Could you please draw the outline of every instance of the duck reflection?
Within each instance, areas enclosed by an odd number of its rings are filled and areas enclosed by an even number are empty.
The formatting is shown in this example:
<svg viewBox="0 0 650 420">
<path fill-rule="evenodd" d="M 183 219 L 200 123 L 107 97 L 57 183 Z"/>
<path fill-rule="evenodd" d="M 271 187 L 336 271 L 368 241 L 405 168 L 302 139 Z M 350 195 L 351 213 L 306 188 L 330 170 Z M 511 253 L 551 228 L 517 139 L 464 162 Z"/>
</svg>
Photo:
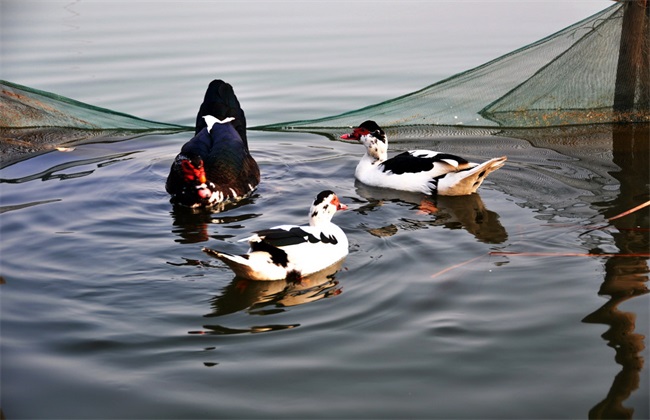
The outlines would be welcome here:
<svg viewBox="0 0 650 420">
<path fill-rule="evenodd" d="M 210 238 L 221 240 L 233 237 L 235 235 L 227 234 L 221 235 L 215 234 L 209 235 L 208 226 L 216 224 L 225 225 L 235 228 L 242 222 L 260 216 L 259 214 L 250 213 L 228 216 L 221 215 L 220 213 L 254 203 L 258 195 L 254 195 L 235 203 L 221 203 L 217 206 L 208 209 L 202 208 L 191 208 L 183 206 L 174 205 L 170 213 L 173 220 L 173 224 L 172 233 L 179 237 L 176 241 L 182 243 L 194 243 L 207 242 Z"/>
<path fill-rule="evenodd" d="M 440 196 L 434 197 L 416 193 L 371 187 L 357 181 L 355 185 L 357 194 L 367 200 L 367 204 L 363 205 L 356 210 L 362 214 L 376 210 L 387 202 L 412 204 L 412 208 L 426 214 L 433 216 L 432 220 L 422 222 L 403 220 L 411 229 L 421 223 L 425 226 L 441 226 L 448 229 L 464 229 L 481 242 L 495 244 L 500 244 L 507 240 L 508 236 L 507 232 L 500 222 L 498 214 L 487 209 L 478 193 L 464 196 Z M 371 235 L 383 237 L 391 236 L 397 233 L 400 228 L 394 224 L 366 229 Z"/>
<path fill-rule="evenodd" d="M 211 299 L 211 312 L 205 315 L 206 318 L 213 318 L 242 311 L 257 315 L 269 315 L 284 312 L 285 308 L 317 301 L 339 295 L 343 292 L 334 275 L 341 269 L 343 261 L 324 270 L 294 282 L 285 280 L 273 281 L 258 281 L 235 277 L 230 284 L 225 287 L 220 294 Z M 301 324 L 270 324 L 246 328 L 231 328 L 220 325 L 204 325 L 204 333 L 213 334 L 234 334 L 272 331 L 298 327 Z"/>
</svg>

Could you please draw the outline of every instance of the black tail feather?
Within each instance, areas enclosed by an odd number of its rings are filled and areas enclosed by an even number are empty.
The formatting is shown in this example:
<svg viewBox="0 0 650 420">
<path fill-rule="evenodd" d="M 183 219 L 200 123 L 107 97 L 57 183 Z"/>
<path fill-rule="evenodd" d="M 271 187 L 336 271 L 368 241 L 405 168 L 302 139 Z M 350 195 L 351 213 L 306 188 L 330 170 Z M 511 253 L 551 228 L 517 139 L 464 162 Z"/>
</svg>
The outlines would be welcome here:
<svg viewBox="0 0 650 420">
<path fill-rule="evenodd" d="M 206 91 L 203 103 L 201 105 L 196 119 L 195 134 L 207 126 L 203 118 L 206 115 L 211 115 L 221 120 L 230 117 L 236 118 L 232 123 L 247 147 L 246 124 L 245 115 L 231 85 L 221 80 L 217 79 L 212 81 L 209 85 Z"/>
</svg>

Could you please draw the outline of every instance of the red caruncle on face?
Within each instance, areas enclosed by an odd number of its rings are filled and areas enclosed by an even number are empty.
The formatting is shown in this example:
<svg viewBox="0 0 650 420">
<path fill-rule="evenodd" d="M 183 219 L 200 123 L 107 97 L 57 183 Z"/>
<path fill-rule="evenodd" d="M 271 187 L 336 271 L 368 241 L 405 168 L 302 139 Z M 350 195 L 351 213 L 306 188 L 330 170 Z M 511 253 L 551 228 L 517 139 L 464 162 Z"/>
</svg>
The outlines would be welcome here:
<svg viewBox="0 0 650 420">
<path fill-rule="evenodd" d="M 196 182 L 202 184 L 206 182 L 206 177 L 204 168 L 201 162 L 198 167 L 193 164 L 188 159 L 181 161 L 181 166 L 183 177 L 186 182 Z"/>
</svg>

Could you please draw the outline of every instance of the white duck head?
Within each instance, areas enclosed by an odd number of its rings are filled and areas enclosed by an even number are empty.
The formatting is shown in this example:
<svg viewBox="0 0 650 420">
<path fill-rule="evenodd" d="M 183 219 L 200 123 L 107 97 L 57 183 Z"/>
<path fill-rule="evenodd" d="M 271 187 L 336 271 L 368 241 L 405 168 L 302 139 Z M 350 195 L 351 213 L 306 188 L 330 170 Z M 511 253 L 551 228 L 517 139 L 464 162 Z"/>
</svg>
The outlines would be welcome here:
<svg viewBox="0 0 650 420">
<path fill-rule="evenodd" d="M 341 203 L 340 202 L 336 194 L 330 190 L 324 190 L 317 195 L 310 209 L 309 216 L 310 226 L 321 226 L 330 222 L 336 211 L 348 209 L 346 205 Z"/>
<path fill-rule="evenodd" d="M 354 129 L 352 133 L 344 134 L 339 138 L 344 139 L 359 140 L 366 148 L 366 154 L 375 162 L 384 162 L 387 158 L 387 153 L 388 147 L 386 133 L 379 127 L 377 123 L 371 120 L 367 120 L 358 127 Z"/>
</svg>

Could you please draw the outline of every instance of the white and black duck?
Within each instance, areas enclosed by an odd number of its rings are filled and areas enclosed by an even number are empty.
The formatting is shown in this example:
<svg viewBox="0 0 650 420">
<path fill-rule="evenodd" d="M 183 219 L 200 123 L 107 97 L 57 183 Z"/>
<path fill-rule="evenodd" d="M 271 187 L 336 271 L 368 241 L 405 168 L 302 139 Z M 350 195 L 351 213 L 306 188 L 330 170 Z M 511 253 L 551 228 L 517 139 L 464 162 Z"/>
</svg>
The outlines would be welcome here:
<svg viewBox="0 0 650 420">
<path fill-rule="evenodd" d="M 413 150 L 401 153 L 389 159 L 387 154 L 388 144 L 386 133 L 374 121 L 368 120 L 363 123 L 351 133 L 342 135 L 341 139 L 352 139 L 360 141 L 366 148 L 366 152 L 356 168 L 355 177 L 361 182 L 370 186 L 435 195 L 446 195 L 451 196 L 468 195 L 476 192 L 488 174 L 502 167 L 507 159 L 505 156 L 491 159 L 481 164 L 470 162 L 461 157 L 450 154 L 426 150 Z"/>
<path fill-rule="evenodd" d="M 202 250 L 218 258 L 228 265 L 238 277 L 256 280 L 298 280 L 302 277 L 322 271 L 338 263 L 348 255 L 348 240 L 341 228 L 330 221 L 336 212 L 347 208 L 331 190 L 324 190 L 317 195 L 309 211 L 309 226 L 282 225 L 256 232 L 251 236 L 240 241 L 249 241 L 250 248 L 246 254 L 236 255 L 207 248 Z"/>
<path fill-rule="evenodd" d="M 210 207 L 220 203 L 237 201 L 251 194 L 260 182 L 260 173 L 258 165 L 250 153 L 247 141 L 245 115 L 231 85 L 221 80 L 213 80 L 209 85 L 197 116 L 194 137 L 183 145 L 180 152 L 173 161 L 166 183 L 166 190 L 171 196 L 171 202 L 190 207 Z"/>
</svg>

